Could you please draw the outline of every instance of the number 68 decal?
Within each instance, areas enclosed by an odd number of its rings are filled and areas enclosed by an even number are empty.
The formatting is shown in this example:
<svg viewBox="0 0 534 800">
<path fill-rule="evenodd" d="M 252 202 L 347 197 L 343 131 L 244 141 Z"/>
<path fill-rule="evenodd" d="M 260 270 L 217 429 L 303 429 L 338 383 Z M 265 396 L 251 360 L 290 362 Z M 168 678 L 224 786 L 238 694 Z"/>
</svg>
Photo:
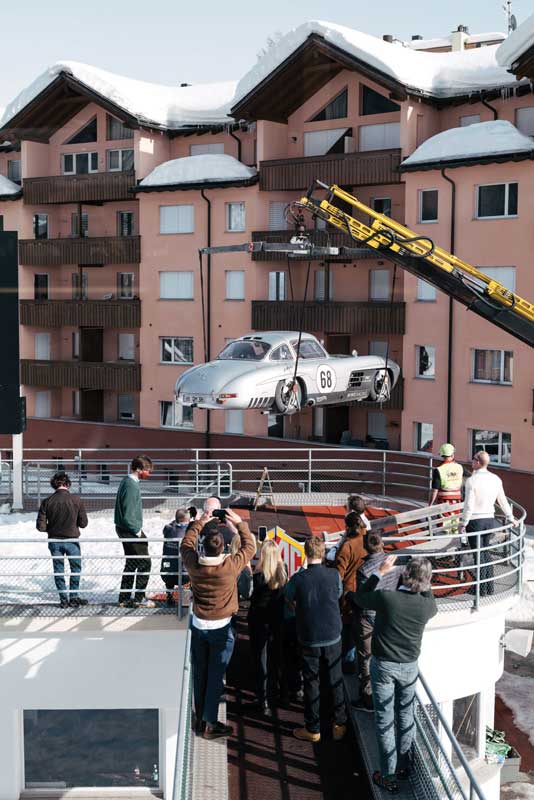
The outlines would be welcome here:
<svg viewBox="0 0 534 800">
<path fill-rule="evenodd" d="M 336 375 L 332 367 L 323 364 L 317 368 L 316 381 L 319 391 L 328 393 L 334 391 L 336 384 Z"/>
</svg>

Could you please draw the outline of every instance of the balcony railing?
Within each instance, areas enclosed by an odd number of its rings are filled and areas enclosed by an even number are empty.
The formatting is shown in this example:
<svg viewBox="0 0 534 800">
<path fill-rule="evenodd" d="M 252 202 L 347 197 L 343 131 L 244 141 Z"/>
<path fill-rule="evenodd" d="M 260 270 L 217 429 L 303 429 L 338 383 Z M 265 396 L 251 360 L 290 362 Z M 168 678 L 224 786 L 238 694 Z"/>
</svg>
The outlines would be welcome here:
<svg viewBox="0 0 534 800">
<path fill-rule="evenodd" d="M 343 302 L 331 301 L 319 302 L 308 302 L 304 310 L 303 329 L 308 331 L 345 334 L 405 334 L 405 304 L 401 302 L 390 303 L 380 302 Z M 295 328 L 296 320 L 300 320 L 302 311 L 302 303 L 290 301 L 252 301 L 252 328 L 256 330 L 291 330 Z"/>
<path fill-rule="evenodd" d="M 25 204 L 70 203 L 133 200 L 134 196 L 128 190 L 135 186 L 135 173 L 133 172 L 96 173 L 80 175 L 68 175 L 27 178 L 23 180 L 23 196 Z"/>
<path fill-rule="evenodd" d="M 84 389 L 110 390 L 120 392 L 140 391 L 141 387 L 141 366 L 136 363 L 121 363 L 66 361 L 43 361 L 22 359 L 21 364 L 21 383 L 25 385 L 53 388 L 60 387 L 68 387 Z"/>
<path fill-rule="evenodd" d="M 393 149 L 358 153 L 340 154 L 271 160 L 260 162 L 260 190 L 271 191 L 285 191 L 306 189 L 316 178 L 328 184 L 336 184 L 342 186 L 374 185 L 400 183 L 401 176 L 398 170 L 401 158 L 401 149 Z"/>
<path fill-rule="evenodd" d="M 320 246 L 362 248 L 363 253 L 349 259 L 345 256 L 329 256 L 327 261 L 338 262 L 377 258 L 377 252 L 370 248 L 365 249 L 360 243 L 356 242 L 343 232 L 335 230 L 309 230 L 307 233 L 315 245 Z M 295 230 L 274 230 L 252 231 L 252 241 L 262 241 L 276 243 L 288 243 L 295 234 Z M 287 255 L 274 251 L 261 251 L 250 254 L 253 261 L 286 261 Z M 291 260 L 306 261 L 310 258 L 306 255 L 298 256 L 292 256 Z"/>
<path fill-rule="evenodd" d="M 139 300 L 129 300 L 39 300 L 22 300 L 20 304 L 20 319 L 22 325 L 49 328 L 56 328 L 64 326 L 80 327 L 85 326 L 94 326 L 104 328 L 139 328 L 141 324 L 141 305 Z"/>
<path fill-rule="evenodd" d="M 97 266 L 107 264 L 131 264 L 140 262 L 140 236 L 122 236 L 120 237 L 89 237 L 53 239 L 19 240 L 19 258 L 20 264 L 28 266 L 58 266 L 72 264 L 87 266 Z"/>
</svg>

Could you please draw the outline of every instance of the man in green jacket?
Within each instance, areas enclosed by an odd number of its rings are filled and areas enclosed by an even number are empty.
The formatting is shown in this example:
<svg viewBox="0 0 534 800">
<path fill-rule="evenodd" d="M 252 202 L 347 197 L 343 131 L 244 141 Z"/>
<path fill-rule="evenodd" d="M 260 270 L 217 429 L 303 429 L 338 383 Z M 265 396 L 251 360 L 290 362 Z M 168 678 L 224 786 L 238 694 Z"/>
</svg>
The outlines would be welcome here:
<svg viewBox="0 0 534 800">
<path fill-rule="evenodd" d="M 143 520 L 141 495 L 138 481 L 149 478 L 153 468 L 152 461 L 146 456 L 138 456 L 132 460 L 129 474 L 122 479 L 116 496 L 114 520 L 117 534 L 121 540 L 126 558 L 119 597 L 119 606 L 128 608 L 143 607 L 155 607 L 153 601 L 145 600 L 145 591 L 149 578 L 151 567 L 146 537 L 142 530 Z M 134 598 L 130 597 L 133 588 L 135 592 Z M 137 538 L 140 541 L 129 541 Z"/>
</svg>

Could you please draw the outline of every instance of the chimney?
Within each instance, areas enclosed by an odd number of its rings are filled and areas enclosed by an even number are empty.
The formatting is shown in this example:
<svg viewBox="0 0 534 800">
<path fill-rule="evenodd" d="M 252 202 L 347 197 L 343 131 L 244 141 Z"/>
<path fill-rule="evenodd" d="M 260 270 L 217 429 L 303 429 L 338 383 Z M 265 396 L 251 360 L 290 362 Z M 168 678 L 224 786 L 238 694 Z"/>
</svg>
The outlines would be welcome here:
<svg viewBox="0 0 534 800">
<path fill-rule="evenodd" d="M 461 51 L 465 49 L 465 43 L 468 37 L 468 27 L 463 25 L 459 25 L 456 31 L 452 31 L 450 39 L 451 39 L 451 51 Z"/>
<path fill-rule="evenodd" d="M 392 35 L 387 34 L 382 36 L 383 41 L 390 43 L 393 43 L 394 39 L 393 35 Z"/>
<path fill-rule="evenodd" d="M 423 39 L 423 36 L 421 35 L 415 34 L 417 35 L 412 35 L 411 38 L 412 41 L 419 41 Z"/>
</svg>

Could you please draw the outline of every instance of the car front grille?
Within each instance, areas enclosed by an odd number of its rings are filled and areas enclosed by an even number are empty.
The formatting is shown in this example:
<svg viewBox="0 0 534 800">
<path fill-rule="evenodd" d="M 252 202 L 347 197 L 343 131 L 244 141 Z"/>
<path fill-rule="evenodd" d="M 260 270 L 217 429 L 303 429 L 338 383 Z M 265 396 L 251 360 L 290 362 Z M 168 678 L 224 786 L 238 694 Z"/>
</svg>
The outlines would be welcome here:
<svg viewBox="0 0 534 800">
<path fill-rule="evenodd" d="M 364 372 L 360 371 L 361 372 L 352 371 L 349 378 L 348 389 L 352 389 L 359 388 L 362 384 Z"/>
<path fill-rule="evenodd" d="M 256 409 L 269 407 L 273 403 L 274 397 L 253 397 L 249 402 L 248 408 L 256 408 Z"/>
</svg>

